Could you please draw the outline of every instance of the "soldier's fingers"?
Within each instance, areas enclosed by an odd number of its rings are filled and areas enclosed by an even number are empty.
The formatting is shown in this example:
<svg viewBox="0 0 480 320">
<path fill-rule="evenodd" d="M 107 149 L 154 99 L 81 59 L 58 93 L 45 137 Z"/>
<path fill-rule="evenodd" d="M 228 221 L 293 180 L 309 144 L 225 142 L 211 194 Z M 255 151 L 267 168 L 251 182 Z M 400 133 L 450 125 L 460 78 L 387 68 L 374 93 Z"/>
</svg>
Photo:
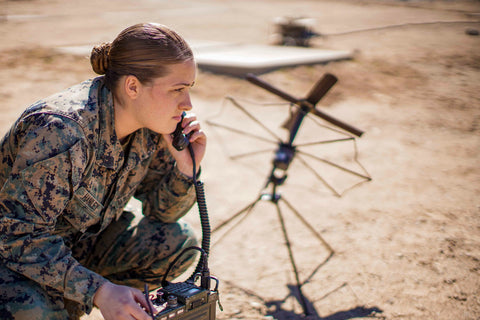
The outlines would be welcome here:
<svg viewBox="0 0 480 320">
<path fill-rule="evenodd" d="M 135 289 L 133 289 L 132 293 L 134 297 L 134 299 L 137 303 L 133 306 L 131 312 L 135 319 L 144 320 L 150 320 L 151 318 L 145 311 L 145 310 L 149 310 L 149 305 L 147 302 L 146 298 L 143 293 L 139 290 Z"/>
<path fill-rule="evenodd" d="M 146 313 L 140 306 L 141 305 L 136 304 L 130 311 L 132 316 L 133 316 L 133 319 L 142 320 L 151 320 L 151 316 Z"/>
<path fill-rule="evenodd" d="M 196 131 L 200 130 L 200 123 L 197 121 L 193 121 L 189 123 L 187 127 L 184 128 L 184 133 L 187 134 L 191 133 L 192 131 Z"/>
</svg>

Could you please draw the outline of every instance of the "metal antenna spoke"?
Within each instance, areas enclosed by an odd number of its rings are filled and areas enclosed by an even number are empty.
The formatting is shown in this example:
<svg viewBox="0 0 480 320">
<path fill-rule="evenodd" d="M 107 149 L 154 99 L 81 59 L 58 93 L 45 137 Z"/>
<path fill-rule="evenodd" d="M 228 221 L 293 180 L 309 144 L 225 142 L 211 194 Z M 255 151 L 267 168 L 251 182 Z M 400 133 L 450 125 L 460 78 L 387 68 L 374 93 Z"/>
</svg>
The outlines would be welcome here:
<svg viewBox="0 0 480 320">
<path fill-rule="evenodd" d="M 237 226 L 247 218 L 247 217 L 252 211 L 256 205 L 261 199 L 261 195 L 257 199 L 235 214 L 225 221 L 223 222 L 212 230 L 212 234 L 223 228 L 239 217 L 242 216 L 238 221 L 225 232 L 223 234 L 217 241 L 216 244 L 217 244 L 223 239 Z"/>
<path fill-rule="evenodd" d="M 317 178 L 319 180 L 336 196 L 339 197 L 341 197 L 341 193 L 340 193 L 332 186 L 322 177 L 303 159 L 300 157 L 298 157 L 298 158 L 302 164 L 310 170 Z"/>
<path fill-rule="evenodd" d="M 319 161 L 327 164 L 338 169 L 351 174 L 359 177 L 369 181 L 371 180 L 371 177 L 357 172 L 347 168 L 343 166 L 341 166 L 328 160 L 318 157 L 308 153 L 303 152 L 299 150 L 297 152 L 300 154 L 307 156 Z M 301 162 L 306 163 L 305 159 Z"/>
<path fill-rule="evenodd" d="M 260 150 L 246 153 L 240 154 L 235 155 L 230 157 L 230 158 L 235 160 L 241 158 L 250 156 L 263 153 L 270 151 L 273 151 L 270 149 L 263 149 L 265 150 Z"/>
<path fill-rule="evenodd" d="M 241 215 L 246 212 L 248 214 L 253 209 L 256 204 L 261 198 L 262 197 L 258 197 L 255 201 L 251 203 L 241 210 L 239 211 L 228 219 L 213 229 L 212 232 L 213 233 L 219 230 L 228 224 Z"/>
<path fill-rule="evenodd" d="M 306 314 L 310 313 L 309 312 L 305 298 L 301 290 L 301 283 L 299 277 L 298 271 L 294 258 L 290 240 L 287 231 L 282 213 L 279 206 L 278 202 L 275 202 L 278 217 L 281 225 L 282 231 L 287 248 L 291 264 L 297 285 L 297 286 L 299 293 L 300 301 L 303 309 Z"/>
<path fill-rule="evenodd" d="M 265 138 L 261 136 L 255 135 L 245 131 L 229 127 L 223 124 L 214 122 L 210 120 L 207 120 L 206 123 L 212 126 L 217 127 L 236 133 L 253 138 L 257 139 L 258 140 L 267 142 L 275 144 L 277 141 L 272 140 Z"/>
<path fill-rule="evenodd" d="M 275 152 L 271 171 L 263 190 L 271 187 L 271 192 L 262 192 L 257 199 L 222 223 L 212 232 L 215 232 L 224 227 L 235 219 L 240 218 L 235 224 L 222 235 L 221 240 L 235 227 L 239 225 L 248 216 L 259 201 L 269 201 L 275 205 L 283 236 L 288 251 L 288 255 L 295 277 L 298 294 L 298 299 L 305 315 L 313 315 L 302 292 L 302 285 L 309 282 L 319 269 L 333 257 L 334 250 L 297 210 L 277 192 L 278 187 L 286 181 L 288 169 L 296 154 L 301 163 L 336 196 L 341 197 L 344 192 L 364 182 L 372 180 L 370 176 L 358 160 L 357 148 L 354 137 L 344 131 L 360 137 L 363 131 L 330 116 L 314 107 L 337 81 L 335 76 L 328 74 L 318 81 L 305 99 L 298 99 L 283 91 L 249 73 L 247 80 L 293 104 L 297 109 L 292 112 L 283 126 L 289 133 L 289 137 L 284 141 L 259 121 L 239 103 L 231 97 L 226 97 L 232 104 L 277 140 L 278 146 Z M 293 217 L 298 219 L 316 238 L 328 251 L 328 257 L 318 265 L 303 283 L 301 283 L 293 253 L 294 253 L 280 206 L 282 200 L 293 213 Z M 363 174 L 323 158 L 299 150 L 299 148 L 324 144 L 329 144 L 348 141 L 353 141 L 354 147 L 354 160 L 363 171 Z M 332 139 L 294 145 L 294 140 L 303 120 L 307 116 L 313 119 L 316 124 L 323 127 L 311 114 L 326 121 L 341 129 L 326 128 L 344 136 L 344 138 Z M 341 171 L 363 179 L 364 180 L 341 192 L 338 191 L 328 182 L 302 157 L 309 157 Z M 209 121 L 208 124 L 263 141 L 273 142 L 267 139 L 245 131 L 230 128 L 222 124 Z M 237 155 L 231 158 L 236 159 L 262 153 L 268 150 L 258 150 Z"/>
<path fill-rule="evenodd" d="M 350 141 L 355 139 L 352 137 L 348 137 L 350 138 L 343 138 L 328 140 L 319 141 L 300 144 L 296 144 L 295 147 L 300 147 L 311 146 L 316 145 L 334 143 L 339 142 Z"/>
<path fill-rule="evenodd" d="M 255 117 L 249 112 L 240 104 L 233 98 L 231 97 L 227 97 L 226 99 L 230 100 L 234 106 L 235 106 L 244 113 L 253 121 L 266 131 L 273 137 L 276 138 L 277 142 L 281 141 L 281 138 L 272 131 L 262 123 Z"/>
<path fill-rule="evenodd" d="M 312 234 L 316 236 L 317 239 L 321 241 L 323 245 L 327 248 L 330 253 L 329 258 L 333 255 L 334 251 L 333 249 L 323 238 L 306 220 L 292 205 L 292 204 L 285 199 L 282 195 L 282 199 L 288 207 L 294 214 L 304 225 L 308 229 L 312 232 Z"/>
</svg>

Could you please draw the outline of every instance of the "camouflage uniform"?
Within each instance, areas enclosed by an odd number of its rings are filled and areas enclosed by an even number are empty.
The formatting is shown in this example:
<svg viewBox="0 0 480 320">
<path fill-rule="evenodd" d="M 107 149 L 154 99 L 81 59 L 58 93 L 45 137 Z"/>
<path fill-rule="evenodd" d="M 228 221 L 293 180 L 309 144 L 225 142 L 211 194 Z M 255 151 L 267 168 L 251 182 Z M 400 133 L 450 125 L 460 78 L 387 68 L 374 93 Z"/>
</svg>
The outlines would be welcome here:
<svg viewBox="0 0 480 320">
<path fill-rule="evenodd" d="M 114 129 L 113 96 L 105 86 L 103 76 L 80 84 L 34 104 L 23 113 L 0 143 L 0 302 L 0 319 L 67 319 L 70 307 L 89 313 L 92 309 L 94 292 L 108 279 L 115 283 L 143 288 L 144 281 L 156 287 L 164 272 L 177 253 L 185 247 L 196 244 L 192 229 L 179 220 L 195 203 L 195 191 L 191 180 L 179 171 L 161 136 L 147 129 L 141 129 L 132 134 L 123 146 L 117 138 Z M 143 216 L 139 217 L 123 209 L 132 196 L 141 201 Z M 193 260 L 193 252 L 172 275 L 176 276 L 185 271 Z"/>
</svg>

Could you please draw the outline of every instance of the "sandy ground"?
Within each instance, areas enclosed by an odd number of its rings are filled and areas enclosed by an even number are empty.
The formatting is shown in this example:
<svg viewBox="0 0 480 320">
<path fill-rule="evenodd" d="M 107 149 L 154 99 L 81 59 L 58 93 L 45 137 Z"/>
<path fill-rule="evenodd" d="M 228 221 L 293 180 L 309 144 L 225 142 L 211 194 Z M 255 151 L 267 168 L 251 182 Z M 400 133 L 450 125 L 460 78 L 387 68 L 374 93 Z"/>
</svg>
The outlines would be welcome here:
<svg viewBox="0 0 480 320">
<path fill-rule="evenodd" d="M 23 109 L 36 100 L 93 76 L 87 58 L 60 54 L 54 50 L 58 46 L 89 45 L 112 40 L 125 26 L 144 21 L 157 21 L 175 28 L 188 39 L 263 44 L 270 42 L 275 17 L 291 15 L 315 18 L 314 30 L 322 35 L 311 40 L 313 47 L 356 51 L 352 60 L 320 65 L 287 68 L 260 75 L 262 79 L 297 97 L 304 97 L 316 81 L 328 71 L 340 80 L 316 107 L 367 132 L 356 142 L 359 160 L 373 180 L 337 196 L 319 178 L 324 179 L 340 193 L 361 180 L 310 157 L 296 158 L 289 169 L 287 182 L 279 188 L 282 195 L 335 252 L 325 264 L 328 248 L 280 202 L 304 293 L 314 319 L 338 320 L 367 318 L 394 319 L 480 319 L 480 36 L 467 35 L 467 29 L 480 29 L 480 1 L 230 1 L 211 0 L 199 1 L 91 1 L 30 0 L 0 2 L 0 106 L 1 110 L 0 131 L 5 132 Z M 203 167 L 211 225 L 216 226 L 256 199 L 269 175 L 273 146 L 261 155 L 232 159 L 228 156 L 263 149 L 263 143 L 216 129 L 205 121 L 214 120 L 252 132 L 256 129 L 241 118 L 225 97 L 234 97 L 264 123 L 278 132 L 288 110 L 285 104 L 272 106 L 258 105 L 282 102 L 279 98 L 241 79 L 200 71 L 192 94 L 197 112 L 209 137 L 209 148 Z M 295 298 L 294 279 L 274 202 L 260 201 L 249 216 L 224 237 L 214 232 L 210 264 L 212 273 L 221 280 L 220 293 L 224 311 L 217 313 L 217 319 L 302 319 L 302 309 Z M 351 141 L 327 144 L 304 151 L 363 173 L 363 168 L 353 161 L 353 145 Z M 329 140 L 338 133 L 317 125 L 326 124 L 313 116 L 304 122 L 295 142 Z M 193 210 L 187 219 L 198 228 L 198 214 Z M 87 319 L 102 319 L 99 311 L 95 310 Z M 306 169 L 301 159 L 316 170 L 317 175 Z M 224 104 L 226 108 L 221 116 L 216 116 Z"/>
</svg>

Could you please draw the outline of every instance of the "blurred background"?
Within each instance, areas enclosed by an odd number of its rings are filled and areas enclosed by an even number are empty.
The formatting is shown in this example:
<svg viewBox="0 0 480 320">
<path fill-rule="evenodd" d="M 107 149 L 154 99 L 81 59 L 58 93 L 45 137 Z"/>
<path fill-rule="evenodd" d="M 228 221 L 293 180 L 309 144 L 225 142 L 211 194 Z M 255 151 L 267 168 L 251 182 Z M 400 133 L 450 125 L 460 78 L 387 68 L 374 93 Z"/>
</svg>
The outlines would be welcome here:
<svg viewBox="0 0 480 320">
<path fill-rule="evenodd" d="M 329 72 L 339 80 L 317 105 L 318 109 L 365 131 L 361 138 L 349 134 L 312 114 L 304 120 L 296 138 L 299 144 L 349 137 L 345 142 L 328 143 L 300 149 L 314 157 L 295 158 L 288 170 L 288 180 L 279 188 L 282 194 L 329 246 L 325 246 L 286 206 L 282 208 L 304 294 L 314 319 L 478 319 L 480 314 L 480 154 L 480 1 L 426 0 L 341 0 L 335 1 L 307 0 L 223 0 L 177 1 L 155 0 L 117 1 L 1 0 L 0 5 L 0 132 L 5 133 L 23 110 L 35 101 L 94 76 L 88 58 L 92 45 L 113 40 L 122 29 L 140 22 L 157 22 L 170 26 L 186 38 L 198 55 L 199 72 L 192 96 L 194 107 L 209 138 L 207 155 L 201 166 L 211 223 L 215 227 L 258 198 L 269 176 L 277 140 L 238 109 L 236 102 L 282 139 L 289 135 L 282 126 L 292 107 L 283 99 L 245 80 L 245 74 L 253 63 L 268 64 L 277 58 L 327 52 L 342 55 L 319 62 L 299 60 L 286 65 L 255 70 L 257 77 L 299 99 L 305 98 L 318 80 Z M 288 253 L 274 203 L 260 200 L 250 214 L 223 238 L 214 233 L 210 264 L 211 272 L 220 279 L 220 297 L 225 311 L 217 311 L 217 319 L 303 319 Z M 274 140 L 267 142 L 213 126 L 214 122 Z M 280 27 L 298 22 L 305 33 L 296 38 Z M 196 208 L 185 218 L 200 231 Z M 336 164 L 373 179 L 364 183 L 362 178 L 340 170 Z M 81 319 L 102 319 L 99 311 Z M 258 151 L 255 155 L 237 156 Z"/>
</svg>

